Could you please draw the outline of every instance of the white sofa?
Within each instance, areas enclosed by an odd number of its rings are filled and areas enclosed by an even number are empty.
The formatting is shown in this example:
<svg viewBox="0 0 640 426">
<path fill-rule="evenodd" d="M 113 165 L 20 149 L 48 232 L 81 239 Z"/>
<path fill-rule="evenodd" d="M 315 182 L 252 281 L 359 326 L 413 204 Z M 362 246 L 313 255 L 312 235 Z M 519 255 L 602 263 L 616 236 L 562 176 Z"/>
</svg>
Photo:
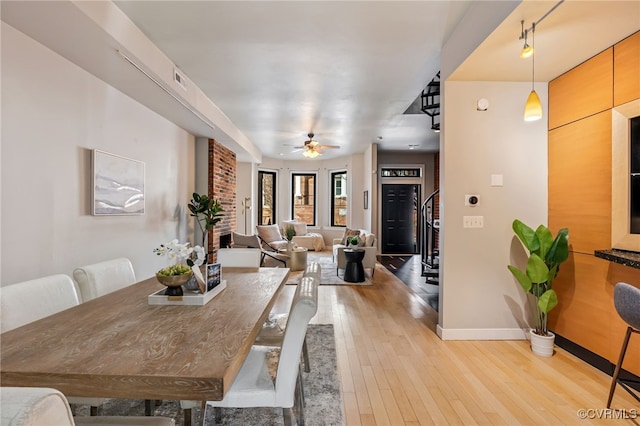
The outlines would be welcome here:
<svg viewBox="0 0 640 426">
<path fill-rule="evenodd" d="M 307 248 L 308 250 L 321 251 L 325 248 L 324 238 L 321 234 L 317 233 L 308 232 L 307 225 L 306 223 L 294 221 L 283 221 L 283 234 L 284 232 L 284 228 L 288 225 L 292 225 L 295 231 L 295 235 L 292 239 L 292 242 L 298 246 Z"/>
<path fill-rule="evenodd" d="M 366 230 L 361 230 L 357 230 L 362 245 L 356 248 L 363 249 L 365 253 L 362 263 L 364 269 L 371 269 L 371 276 L 373 277 L 375 271 L 376 257 L 377 251 L 375 235 Z M 336 272 L 346 268 L 346 258 L 344 254 L 344 249 L 348 248 L 346 244 L 346 237 L 349 232 L 350 231 L 355 233 L 356 230 L 351 230 L 347 228 L 342 238 L 334 239 L 333 242 L 333 258 L 336 265 Z"/>
</svg>

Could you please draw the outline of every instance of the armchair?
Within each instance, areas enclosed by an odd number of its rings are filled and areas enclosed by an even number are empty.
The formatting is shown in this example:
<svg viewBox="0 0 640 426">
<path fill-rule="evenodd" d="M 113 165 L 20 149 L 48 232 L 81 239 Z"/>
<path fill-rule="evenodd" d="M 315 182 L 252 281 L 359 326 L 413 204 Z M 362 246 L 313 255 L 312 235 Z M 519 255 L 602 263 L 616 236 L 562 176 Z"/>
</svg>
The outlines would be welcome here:
<svg viewBox="0 0 640 426">
<path fill-rule="evenodd" d="M 277 225 L 273 224 L 273 225 L 256 225 L 257 234 L 261 241 L 267 246 L 265 248 L 263 245 L 263 249 L 272 251 L 276 252 L 281 249 L 287 249 L 288 242 L 282 235 Z"/>
<path fill-rule="evenodd" d="M 347 248 L 346 239 L 349 236 L 357 236 L 356 231 L 363 245 L 357 247 L 358 249 L 362 249 L 366 252 L 362 262 L 364 269 L 371 269 L 371 277 L 373 277 L 375 271 L 377 248 L 375 245 L 376 241 L 375 235 L 362 230 L 357 231 L 346 229 L 343 238 L 333 240 L 333 257 L 336 264 L 336 272 L 338 275 L 338 270 L 346 268 L 346 258 L 344 253 L 344 249 Z"/>
<path fill-rule="evenodd" d="M 273 249 L 267 250 L 263 248 L 260 237 L 256 235 L 246 235 L 232 232 L 232 249 L 245 248 L 257 248 L 261 250 L 260 266 L 262 265 L 266 256 L 268 256 L 286 266 L 286 262 L 290 257 Z"/>
</svg>

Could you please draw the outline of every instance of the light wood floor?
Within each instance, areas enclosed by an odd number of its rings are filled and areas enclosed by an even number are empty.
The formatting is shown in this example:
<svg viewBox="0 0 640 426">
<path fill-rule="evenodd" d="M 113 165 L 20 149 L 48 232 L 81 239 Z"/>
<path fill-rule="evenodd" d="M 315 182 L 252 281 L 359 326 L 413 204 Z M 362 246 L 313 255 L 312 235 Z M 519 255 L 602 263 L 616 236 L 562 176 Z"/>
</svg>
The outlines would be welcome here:
<svg viewBox="0 0 640 426">
<path fill-rule="evenodd" d="M 312 323 L 333 323 L 336 335 L 338 365 L 344 401 L 344 412 L 347 425 L 391 425 L 454 424 L 461 425 L 484 424 L 498 425 L 640 424 L 640 420 L 616 420 L 599 418 L 582 420 L 578 417 L 578 409 L 592 409 L 590 415 L 595 416 L 605 408 L 610 381 L 610 377 L 558 347 L 554 357 L 542 358 L 532 354 L 526 341 L 441 341 L 436 334 L 437 315 L 386 269 L 378 265 L 372 286 L 319 286 L 319 311 Z M 640 411 L 640 405 L 618 386 L 612 408 Z"/>
</svg>

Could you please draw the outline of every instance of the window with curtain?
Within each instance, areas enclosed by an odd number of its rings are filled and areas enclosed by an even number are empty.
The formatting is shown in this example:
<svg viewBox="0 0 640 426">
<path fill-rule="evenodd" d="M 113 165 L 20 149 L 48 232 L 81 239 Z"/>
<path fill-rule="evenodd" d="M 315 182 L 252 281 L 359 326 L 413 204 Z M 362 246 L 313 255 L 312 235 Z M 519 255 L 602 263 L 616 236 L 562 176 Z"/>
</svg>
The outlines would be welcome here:
<svg viewBox="0 0 640 426">
<path fill-rule="evenodd" d="M 291 190 L 292 198 L 291 207 L 292 205 L 291 218 L 300 222 L 304 222 L 311 226 L 315 226 L 316 208 L 316 175 L 312 173 L 292 173 L 292 185 Z"/>
<path fill-rule="evenodd" d="M 345 227 L 347 222 L 347 200 L 348 202 L 347 193 L 347 171 L 331 172 L 331 226 L 341 227 Z"/>
<path fill-rule="evenodd" d="M 276 209 L 275 203 L 276 197 L 276 172 L 260 171 L 258 173 L 258 223 L 260 225 L 267 225 L 276 223 L 275 213 Z"/>
</svg>

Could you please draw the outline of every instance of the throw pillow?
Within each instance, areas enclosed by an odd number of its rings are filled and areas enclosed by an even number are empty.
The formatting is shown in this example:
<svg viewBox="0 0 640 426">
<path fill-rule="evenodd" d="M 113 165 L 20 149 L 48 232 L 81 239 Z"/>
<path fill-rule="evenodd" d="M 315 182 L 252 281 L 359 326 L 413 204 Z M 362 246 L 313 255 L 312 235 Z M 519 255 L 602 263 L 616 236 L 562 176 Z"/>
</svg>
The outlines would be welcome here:
<svg viewBox="0 0 640 426">
<path fill-rule="evenodd" d="M 260 225 L 256 226 L 257 231 L 260 237 L 261 238 L 268 243 L 275 241 L 283 240 L 279 230 L 278 226 L 274 224 L 275 225 Z"/>
<path fill-rule="evenodd" d="M 345 228 L 345 231 L 340 244 L 345 245 L 347 245 L 347 238 L 355 236 L 360 236 L 360 231 L 356 229 L 357 230 L 348 229 L 350 228 Z"/>
<path fill-rule="evenodd" d="M 375 235 L 373 234 L 367 234 L 365 238 L 365 246 L 368 247 L 373 247 L 375 243 Z"/>
<path fill-rule="evenodd" d="M 304 223 L 294 222 L 293 225 L 295 232 L 297 236 L 304 236 L 308 234 L 307 225 L 308 224 Z"/>
</svg>

